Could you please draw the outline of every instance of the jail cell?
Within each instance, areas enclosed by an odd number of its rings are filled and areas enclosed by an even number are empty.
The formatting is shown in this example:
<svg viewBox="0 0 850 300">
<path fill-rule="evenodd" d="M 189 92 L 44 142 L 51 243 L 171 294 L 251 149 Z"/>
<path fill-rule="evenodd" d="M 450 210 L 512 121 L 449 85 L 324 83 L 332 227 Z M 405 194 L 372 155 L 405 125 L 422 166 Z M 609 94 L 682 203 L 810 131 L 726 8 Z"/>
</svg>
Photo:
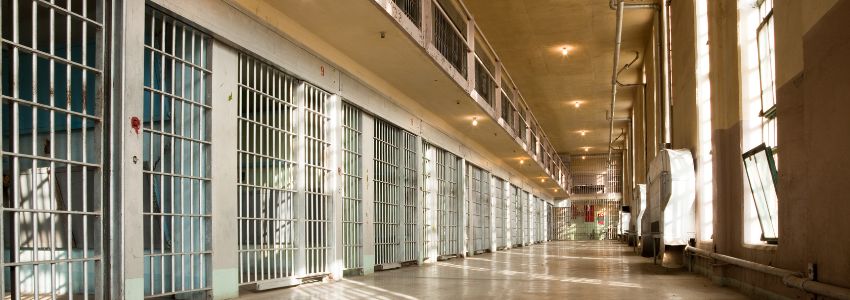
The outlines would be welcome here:
<svg viewBox="0 0 850 300">
<path fill-rule="evenodd" d="M 374 208 L 375 252 L 375 265 L 399 262 L 399 253 L 401 245 L 401 237 L 400 233 L 403 215 L 401 213 L 402 205 L 401 148 L 401 129 L 385 121 L 376 119 L 374 139 L 375 147 L 374 162 L 375 166 L 374 183 Z"/>
<path fill-rule="evenodd" d="M 492 204 L 494 208 L 493 211 L 494 236 L 496 248 L 495 250 L 507 245 L 505 239 L 506 235 L 504 231 L 506 227 L 505 220 L 506 212 L 504 192 L 504 181 L 500 178 L 493 176 L 492 179 Z"/>
<path fill-rule="evenodd" d="M 481 186 L 480 205 L 481 206 L 479 223 L 480 233 L 477 237 L 478 244 L 476 244 L 476 251 L 482 251 L 490 249 L 491 241 L 491 228 L 490 224 L 491 212 L 490 213 L 491 208 L 489 172 L 485 170 L 481 170 L 481 178 L 480 182 Z"/>
<path fill-rule="evenodd" d="M 417 234 L 417 166 L 418 160 L 416 154 L 416 137 L 413 133 L 402 130 L 402 148 L 403 186 L 404 211 L 403 246 L 402 261 L 404 262 L 417 260 L 418 255 L 418 250 L 416 245 L 419 238 Z"/>
<path fill-rule="evenodd" d="M 2 159 L 3 185 L 2 198 L 3 258 L 0 264 L 3 270 L 2 290 L 6 299 L 79 298 L 102 298 L 104 237 L 107 226 L 103 222 L 105 177 L 102 167 L 104 148 L 103 112 L 108 100 L 103 98 L 105 53 L 104 48 L 105 15 L 103 1 L 90 0 L 59 3 L 41 0 L 4 0 L 0 12 L 2 27 L 2 111 Z"/>
<path fill-rule="evenodd" d="M 465 204 L 467 207 L 467 215 L 465 227 L 465 232 L 471 232 L 471 236 L 473 240 L 473 247 L 472 251 L 477 251 L 480 243 L 482 231 L 480 219 L 481 219 L 481 178 L 481 169 L 469 163 L 468 165 L 466 176 L 467 190 L 467 200 Z"/>
<path fill-rule="evenodd" d="M 341 109 L 342 131 L 342 175 L 343 218 L 342 222 L 343 228 L 343 251 L 344 269 L 350 269 L 361 268 L 363 260 L 363 210 L 362 202 L 363 198 L 363 169 L 362 156 L 363 116 L 362 111 L 344 101 Z"/>
<path fill-rule="evenodd" d="M 295 260 L 297 247 L 295 243 L 294 228 L 296 222 L 294 213 L 295 179 L 296 164 L 295 160 L 297 109 L 294 98 L 294 91 L 297 84 L 295 79 L 275 68 L 244 54 L 239 55 L 238 93 L 237 163 L 239 167 L 237 208 L 239 279 L 240 285 L 295 276 Z"/>
<path fill-rule="evenodd" d="M 523 241 L 522 232 L 522 209 L 521 205 L 519 188 L 514 185 L 510 185 L 510 191 L 511 213 L 511 232 L 512 244 L 516 246 L 521 246 Z"/>
<path fill-rule="evenodd" d="M 525 245 L 530 241 L 531 234 L 530 227 L 528 223 L 530 218 L 529 214 L 528 205 L 528 193 L 524 190 L 520 190 L 518 196 L 519 194 L 520 212 L 519 210 L 520 220 L 520 230 L 522 238 L 520 240 L 520 244 Z"/>
<path fill-rule="evenodd" d="M 145 33 L 145 54 L 143 150 L 144 200 L 143 208 L 144 230 L 144 259 L 145 277 L 144 288 L 146 297 L 199 292 L 210 289 L 210 260 L 211 256 L 210 233 L 211 206 L 210 189 L 210 74 L 210 38 L 191 27 L 148 7 L 146 11 Z"/>
<path fill-rule="evenodd" d="M 459 197 L 458 172 L 460 160 L 455 154 L 436 147 L 436 152 L 437 210 L 437 227 L 439 235 L 439 255 L 454 255 L 460 252 L 458 232 L 459 206 Z"/>
<path fill-rule="evenodd" d="M 304 150 L 304 211 L 305 221 L 304 228 L 306 276 L 319 275 L 329 273 L 329 259 L 331 243 L 331 228 L 332 202 L 328 179 L 331 171 L 328 166 L 329 153 L 329 105 L 331 94 L 320 89 L 308 83 L 304 83 L 304 114 L 303 118 Z"/>
<path fill-rule="evenodd" d="M 555 208 L 555 231 L 557 240 L 592 240 L 617 239 L 616 231 L 619 221 L 619 211 L 621 204 L 621 200 L 616 198 L 612 199 L 602 198 L 593 199 L 567 200 L 567 206 L 563 208 Z"/>
<path fill-rule="evenodd" d="M 529 233 L 527 241 L 529 243 L 535 243 L 537 239 L 537 233 L 536 212 L 537 214 L 536 208 L 536 204 L 537 200 L 535 196 L 531 196 L 531 198 L 525 202 L 527 202 L 527 214 L 528 218 L 526 223 L 528 227 L 527 232 Z"/>
</svg>

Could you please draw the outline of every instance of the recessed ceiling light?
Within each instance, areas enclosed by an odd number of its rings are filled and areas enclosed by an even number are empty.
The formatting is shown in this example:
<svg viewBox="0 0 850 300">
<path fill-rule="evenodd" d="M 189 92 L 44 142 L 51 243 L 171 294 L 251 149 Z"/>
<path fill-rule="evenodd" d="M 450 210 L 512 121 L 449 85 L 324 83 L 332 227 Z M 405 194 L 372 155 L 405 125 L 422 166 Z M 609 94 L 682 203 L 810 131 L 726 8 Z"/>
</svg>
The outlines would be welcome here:
<svg viewBox="0 0 850 300">
<path fill-rule="evenodd" d="M 524 164 L 524 159 L 520 159 L 519 162 L 520 164 Z"/>
<path fill-rule="evenodd" d="M 472 123 L 473 126 L 477 126 L 478 125 L 478 121 L 477 117 L 474 117 Z"/>
<path fill-rule="evenodd" d="M 579 108 L 581 104 L 580 101 L 575 101 L 574 106 L 576 107 L 574 108 Z"/>
<path fill-rule="evenodd" d="M 581 136 L 586 136 L 587 131 L 586 130 L 583 130 L 579 131 L 579 132 Z"/>
<path fill-rule="evenodd" d="M 588 152 L 590 148 L 591 147 L 583 147 L 585 152 Z"/>
<path fill-rule="evenodd" d="M 564 46 L 561 50 L 562 57 L 563 56 L 567 56 L 568 54 L 568 49 L 565 47 Z"/>
<path fill-rule="evenodd" d="M 545 180 L 546 179 L 542 178 L 540 180 L 541 183 L 545 182 Z"/>
<path fill-rule="evenodd" d="M 583 161 L 584 160 L 586 159 L 586 156 L 583 156 L 581 157 Z"/>
</svg>

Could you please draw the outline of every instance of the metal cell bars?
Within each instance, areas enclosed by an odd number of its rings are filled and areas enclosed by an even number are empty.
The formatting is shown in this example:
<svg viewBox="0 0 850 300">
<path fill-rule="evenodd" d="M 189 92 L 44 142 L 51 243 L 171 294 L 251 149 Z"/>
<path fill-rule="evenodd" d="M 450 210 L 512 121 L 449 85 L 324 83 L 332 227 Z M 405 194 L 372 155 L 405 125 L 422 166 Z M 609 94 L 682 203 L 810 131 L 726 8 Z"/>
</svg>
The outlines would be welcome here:
<svg viewBox="0 0 850 300">
<path fill-rule="evenodd" d="M 520 190 L 519 197 L 520 206 L 521 226 L 522 243 L 525 244 L 531 241 L 530 218 L 529 201 L 529 196 L 528 192 L 524 190 Z"/>
<path fill-rule="evenodd" d="M 362 144 L 362 111 L 347 102 L 343 102 L 341 113 L 343 136 L 342 144 L 343 160 L 342 168 L 343 178 L 342 192 L 343 196 L 343 257 L 345 269 L 361 268 L 363 260 L 363 244 L 362 237 L 363 217 L 362 204 L 363 196 L 362 183 L 363 179 Z"/>
<path fill-rule="evenodd" d="M 554 226 L 553 231 L 555 235 L 554 239 L 559 240 L 592 240 L 613 239 L 617 238 L 616 232 L 619 221 L 619 212 L 621 203 L 621 199 L 601 199 L 571 200 L 567 200 L 567 207 L 554 209 Z"/>
<path fill-rule="evenodd" d="M 329 146 L 328 121 L 329 123 L 328 109 L 330 94 L 310 84 L 305 83 L 304 125 L 304 149 L 305 153 L 304 172 L 305 187 L 304 194 L 305 223 L 304 228 L 306 276 L 318 275 L 328 273 L 330 249 L 332 202 L 328 181 L 330 170 L 327 165 Z"/>
<path fill-rule="evenodd" d="M 510 209 L 512 209 L 511 218 L 511 232 L 512 244 L 517 246 L 521 246 L 523 241 L 522 232 L 522 207 L 521 205 L 519 188 L 511 184 L 510 189 L 510 197 L 511 205 Z"/>
<path fill-rule="evenodd" d="M 416 155 L 416 137 L 413 133 L 402 130 L 402 148 L 403 154 L 402 161 L 403 175 L 404 217 L 403 240 L 402 261 L 413 261 L 417 259 L 417 253 L 416 243 L 418 238 L 416 233 L 417 219 L 417 170 L 416 165 L 418 161 Z"/>
<path fill-rule="evenodd" d="M 385 121 L 376 118 L 375 122 L 374 149 L 374 166 L 375 170 L 374 179 L 374 204 L 375 260 L 376 265 L 384 264 L 398 261 L 401 242 L 400 230 L 402 222 L 402 190 L 401 183 L 402 179 L 401 168 L 401 137 L 399 128 Z"/>
<path fill-rule="evenodd" d="M 452 153 L 436 147 L 437 195 L 437 224 L 439 236 L 439 255 L 449 255 L 458 254 L 460 250 L 459 245 L 458 231 L 459 207 L 459 191 L 458 178 L 459 158 Z"/>
<path fill-rule="evenodd" d="M 468 180 L 469 188 L 469 223 L 472 228 L 472 232 L 474 251 L 482 251 L 489 248 L 490 243 L 489 216 L 490 218 L 489 205 L 490 201 L 489 197 L 490 193 L 489 188 L 489 173 L 476 166 L 469 164 Z"/>
<path fill-rule="evenodd" d="M 144 295 L 148 297 L 204 291 L 210 288 L 210 173 L 210 96 L 210 38 L 194 29 L 147 6 L 145 22 L 143 161 L 144 276 Z"/>
<path fill-rule="evenodd" d="M 507 210 L 506 209 L 504 193 L 504 181 L 500 178 L 493 176 L 492 179 L 492 194 L 494 210 L 493 208 L 495 243 L 497 248 L 508 245 L 505 240 L 506 235 L 504 231 L 506 227 L 506 222 L 505 218 Z"/>
<path fill-rule="evenodd" d="M 4 253 L 0 266 L 4 275 L 0 287 L 6 299 L 103 298 L 103 212 L 104 208 L 102 158 L 104 154 L 103 140 L 104 82 L 104 13 L 102 0 L 70 1 L 59 4 L 38 0 L 2 1 L 0 12 L 2 27 L 2 107 L 0 114 L 2 118 L 2 167 L 4 182 L 2 197 L 2 246 Z"/>
<path fill-rule="evenodd" d="M 237 208 L 239 277 L 239 284 L 245 284 L 294 276 L 296 248 L 294 233 L 295 217 L 294 213 L 295 179 L 295 157 L 297 111 L 293 96 L 296 80 L 273 67 L 244 54 L 240 54 L 238 81 L 238 146 L 237 163 L 239 167 Z"/>
<path fill-rule="evenodd" d="M 527 210 L 527 217 L 528 215 L 527 224 L 528 226 L 527 231 L 529 234 L 527 239 L 529 243 L 536 243 L 538 235 L 537 234 L 537 229 L 536 216 L 537 212 L 536 210 L 537 198 L 533 196 L 528 200 L 525 201 L 528 203 Z"/>
</svg>

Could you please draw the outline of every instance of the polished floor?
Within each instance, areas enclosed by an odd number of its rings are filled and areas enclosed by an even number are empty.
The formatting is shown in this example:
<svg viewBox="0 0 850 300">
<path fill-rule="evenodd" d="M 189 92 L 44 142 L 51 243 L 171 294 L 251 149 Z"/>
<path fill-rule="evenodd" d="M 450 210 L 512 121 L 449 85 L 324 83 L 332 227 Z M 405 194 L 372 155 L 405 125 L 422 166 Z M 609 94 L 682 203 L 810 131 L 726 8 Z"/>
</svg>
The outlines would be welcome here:
<svg viewBox="0 0 850 300">
<path fill-rule="evenodd" d="M 332 283 L 313 283 L 291 288 L 262 292 L 243 291 L 241 299 L 748 299 L 731 288 L 720 287 L 704 277 L 682 270 L 668 270 L 652 263 L 651 259 L 640 257 L 633 253 L 632 248 L 613 241 L 560 241 L 485 254 L 463 259 L 454 259 L 447 261 L 380 272 L 366 276 L 354 276 Z"/>
</svg>

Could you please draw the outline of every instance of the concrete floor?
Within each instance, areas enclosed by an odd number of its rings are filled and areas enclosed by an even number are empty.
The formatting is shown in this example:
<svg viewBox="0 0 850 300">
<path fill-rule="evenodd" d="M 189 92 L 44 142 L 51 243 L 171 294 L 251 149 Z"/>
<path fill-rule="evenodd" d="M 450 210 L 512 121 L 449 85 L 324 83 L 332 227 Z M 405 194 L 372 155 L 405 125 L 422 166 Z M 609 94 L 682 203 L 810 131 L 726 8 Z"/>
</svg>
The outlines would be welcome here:
<svg viewBox="0 0 850 300">
<path fill-rule="evenodd" d="M 311 283 L 292 288 L 261 292 L 243 291 L 241 299 L 530 299 L 747 299 L 747 297 L 729 288 L 720 287 L 704 277 L 682 270 L 668 270 L 652 264 L 652 260 L 635 255 L 630 247 L 611 241 L 559 241 L 447 261 L 381 272 L 366 276 L 352 276 L 333 283 Z"/>
</svg>

